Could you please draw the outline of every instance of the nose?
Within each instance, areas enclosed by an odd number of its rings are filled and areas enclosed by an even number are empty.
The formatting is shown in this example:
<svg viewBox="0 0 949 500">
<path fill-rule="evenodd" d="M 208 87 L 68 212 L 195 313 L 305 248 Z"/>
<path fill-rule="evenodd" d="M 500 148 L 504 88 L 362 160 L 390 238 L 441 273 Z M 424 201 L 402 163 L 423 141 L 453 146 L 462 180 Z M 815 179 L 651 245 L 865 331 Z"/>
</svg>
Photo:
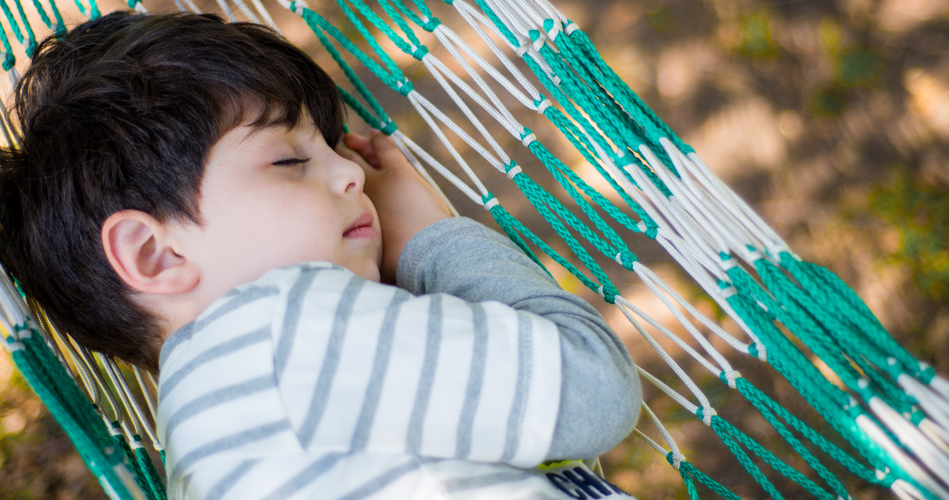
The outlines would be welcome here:
<svg viewBox="0 0 949 500">
<path fill-rule="evenodd" d="M 352 161 L 341 157 L 337 156 L 338 160 L 334 166 L 332 179 L 330 179 L 332 192 L 339 196 L 347 196 L 355 194 L 362 194 L 365 183 L 365 173 L 361 167 Z"/>
</svg>

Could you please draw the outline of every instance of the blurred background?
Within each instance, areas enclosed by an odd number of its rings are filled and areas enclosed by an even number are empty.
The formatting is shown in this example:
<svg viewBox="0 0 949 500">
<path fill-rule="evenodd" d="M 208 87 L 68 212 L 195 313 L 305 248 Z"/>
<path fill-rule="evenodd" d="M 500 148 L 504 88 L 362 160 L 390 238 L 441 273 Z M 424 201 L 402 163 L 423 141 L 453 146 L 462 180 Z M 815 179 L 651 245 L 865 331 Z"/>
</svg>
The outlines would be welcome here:
<svg viewBox="0 0 949 500">
<path fill-rule="evenodd" d="M 949 2 L 937 0 L 555 0 L 556 5 L 591 36 L 604 58 L 644 101 L 700 154 L 717 175 L 750 202 L 803 259 L 826 265 L 850 284 L 865 300 L 884 325 L 911 352 L 949 374 Z M 0 499 L 106 498 L 67 439 L 13 367 L 6 351 L 0 351 Z M 644 397 L 664 421 L 691 462 L 744 498 L 766 498 L 709 428 L 647 387 Z M 602 458 L 609 480 L 642 499 L 688 498 L 678 474 L 658 453 L 632 437 Z M 719 413 L 796 465 L 802 465 L 760 416 L 716 379 L 698 378 Z M 659 375 L 665 369 L 619 313 L 565 272 L 549 266 L 561 285 L 593 302 L 623 338 L 637 362 Z M 693 284 L 648 241 L 630 247 L 656 272 L 710 314 L 717 312 Z M 760 388 L 797 413 L 814 417 L 783 380 L 753 360 L 735 359 L 736 367 Z M 290 39 L 331 67 L 308 28 L 290 13 L 276 7 L 271 11 Z M 510 212 L 530 225 L 541 219 L 512 192 L 502 174 L 488 171 L 484 178 Z M 624 296 L 665 322 L 658 300 L 631 276 L 615 280 Z M 430 149 L 438 149 L 420 119 L 396 101 L 390 112 L 402 130 Z M 577 153 L 551 135 L 545 144 L 571 167 L 585 169 Z M 850 492 L 856 499 L 890 498 L 886 491 L 847 480 Z M 461 212 L 492 225 L 489 214 L 445 189 Z M 337 9 L 331 0 L 310 0 L 309 5 L 333 21 Z M 174 10 L 174 3 L 144 2 L 153 13 Z M 788 498 L 804 497 L 802 488 L 781 483 Z M 384 96 L 397 96 L 367 77 L 370 88 Z M 413 79 L 424 69 L 408 60 L 406 75 Z M 73 25 L 81 18 L 64 3 L 63 14 Z M 103 13 L 122 8 L 120 3 L 100 2 Z M 531 160 L 518 158 L 526 172 L 532 172 Z M 552 182 L 538 174 L 539 182 L 555 191 Z M 0 96 L 9 104 L 11 92 L 7 85 Z M 17 68 L 25 69 L 27 60 L 21 55 Z M 211 1 L 197 5 L 214 11 Z M 516 140 L 501 143 L 516 148 Z"/>
</svg>

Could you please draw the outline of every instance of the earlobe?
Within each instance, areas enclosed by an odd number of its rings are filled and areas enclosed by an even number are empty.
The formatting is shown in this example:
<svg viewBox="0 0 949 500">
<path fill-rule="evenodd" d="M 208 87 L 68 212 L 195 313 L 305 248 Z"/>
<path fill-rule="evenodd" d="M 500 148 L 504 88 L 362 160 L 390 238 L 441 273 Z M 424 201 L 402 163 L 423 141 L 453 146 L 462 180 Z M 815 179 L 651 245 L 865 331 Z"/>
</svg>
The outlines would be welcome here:
<svg viewBox="0 0 949 500">
<path fill-rule="evenodd" d="M 183 255 L 177 251 L 167 231 L 167 227 L 148 214 L 134 210 L 124 210 L 113 214 L 103 223 L 101 235 L 103 249 L 112 267 L 124 282 L 136 291 L 152 294 L 176 294 L 185 293 L 193 289 L 199 281 L 198 269 Z"/>
</svg>

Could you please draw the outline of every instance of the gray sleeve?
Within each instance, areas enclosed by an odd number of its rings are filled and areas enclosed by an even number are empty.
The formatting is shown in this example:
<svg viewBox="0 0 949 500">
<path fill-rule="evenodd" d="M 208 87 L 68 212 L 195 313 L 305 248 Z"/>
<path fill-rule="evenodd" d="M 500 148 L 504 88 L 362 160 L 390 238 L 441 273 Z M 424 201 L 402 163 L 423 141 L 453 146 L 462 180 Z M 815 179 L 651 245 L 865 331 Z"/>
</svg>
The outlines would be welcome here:
<svg viewBox="0 0 949 500">
<path fill-rule="evenodd" d="M 641 388 L 635 367 L 625 347 L 593 307 L 577 296 L 562 290 L 553 279 L 506 237 L 470 219 L 454 218 L 436 223 L 417 234 L 407 245 L 401 256 L 397 272 L 397 285 L 417 295 L 440 293 L 450 294 L 470 302 L 499 301 L 519 310 L 531 312 L 555 322 L 561 334 L 562 384 L 559 414 L 547 459 L 592 458 L 609 450 L 631 432 L 637 420 L 641 404 Z"/>
</svg>

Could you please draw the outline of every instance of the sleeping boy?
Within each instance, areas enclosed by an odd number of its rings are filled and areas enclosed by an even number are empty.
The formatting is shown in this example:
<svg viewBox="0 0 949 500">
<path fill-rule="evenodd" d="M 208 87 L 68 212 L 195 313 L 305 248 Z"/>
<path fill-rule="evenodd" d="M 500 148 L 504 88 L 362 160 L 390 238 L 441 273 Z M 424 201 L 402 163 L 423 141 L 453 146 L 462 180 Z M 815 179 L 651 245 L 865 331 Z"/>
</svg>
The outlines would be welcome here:
<svg viewBox="0 0 949 500">
<path fill-rule="evenodd" d="M 388 136 L 342 134 L 342 103 L 334 83 L 308 56 L 265 27 L 191 14 L 148 16 L 116 12 L 41 43 L 16 94 L 15 110 L 22 136 L 21 148 L 3 150 L 0 160 L 0 257 L 56 325 L 86 347 L 159 372 L 158 436 L 167 451 L 168 497 L 203 499 L 415 499 L 547 499 L 627 496 L 576 462 L 538 469 L 542 463 L 597 456 L 613 447 L 633 429 L 640 409 L 640 388 L 634 365 L 621 342 L 590 305 L 563 290 L 511 242 L 470 219 L 452 217 L 440 197 L 414 171 Z"/>
</svg>

